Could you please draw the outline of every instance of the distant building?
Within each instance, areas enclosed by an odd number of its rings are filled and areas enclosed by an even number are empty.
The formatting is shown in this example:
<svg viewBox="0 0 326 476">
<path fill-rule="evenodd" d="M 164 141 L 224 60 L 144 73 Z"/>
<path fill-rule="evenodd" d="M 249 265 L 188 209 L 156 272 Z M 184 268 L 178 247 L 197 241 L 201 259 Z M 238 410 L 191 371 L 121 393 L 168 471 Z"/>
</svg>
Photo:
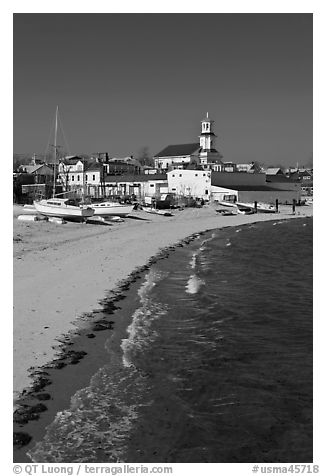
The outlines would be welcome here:
<svg viewBox="0 0 326 476">
<path fill-rule="evenodd" d="M 274 176 L 278 175 L 280 176 L 285 175 L 281 168 L 279 167 L 268 167 L 266 170 L 266 175 L 269 175 Z"/>
<path fill-rule="evenodd" d="M 266 173 L 243 173 L 239 172 L 231 173 L 218 173 L 212 172 L 212 186 L 223 187 L 238 192 L 238 199 L 242 202 L 250 202 L 259 201 L 271 203 L 275 203 L 275 200 L 278 199 L 280 204 L 283 203 L 292 203 L 293 198 L 294 200 L 299 201 L 301 197 L 301 190 L 300 183 L 286 179 L 286 177 L 282 174 L 271 175 L 272 179 L 268 179 Z"/>
<path fill-rule="evenodd" d="M 60 160 L 58 167 L 58 181 L 60 181 L 67 191 L 68 187 L 75 186 L 81 186 L 84 184 L 84 180 L 85 160 L 80 157 L 76 156 L 71 156 Z"/>
<path fill-rule="evenodd" d="M 203 199 L 207 201 L 210 199 L 211 187 L 211 172 L 204 170 L 173 170 L 167 173 L 168 183 L 168 189 L 170 193 L 173 193 L 179 196 L 198 198 Z"/>
<path fill-rule="evenodd" d="M 161 171 L 165 171 L 176 169 L 183 169 L 187 166 L 191 164 L 199 165 L 198 153 L 200 148 L 198 143 L 192 143 L 190 144 L 186 144 L 170 145 L 165 148 L 154 156 L 155 168 Z"/>
<path fill-rule="evenodd" d="M 123 158 L 110 158 L 106 165 L 106 173 L 111 174 L 140 174 L 142 171 L 142 166 L 138 160 L 131 157 L 127 157 Z"/>
<path fill-rule="evenodd" d="M 25 173 L 29 174 L 33 176 L 34 184 L 45 184 L 49 183 L 53 181 L 54 172 L 52 168 L 47 165 L 43 164 L 38 164 L 40 165 L 22 165 L 18 168 L 20 173 Z"/>
<path fill-rule="evenodd" d="M 236 164 L 232 162 L 224 162 L 221 169 L 221 172 L 225 172 L 232 173 L 237 171 L 237 164 Z"/>
<path fill-rule="evenodd" d="M 236 171 L 240 172 L 253 173 L 259 173 L 264 172 L 263 168 L 258 163 L 253 161 L 253 162 L 246 164 L 236 164 Z"/>
<path fill-rule="evenodd" d="M 312 196 L 313 194 L 313 171 L 302 168 L 298 169 L 290 169 L 287 175 L 288 178 L 299 181 L 301 184 L 301 190 L 303 195 L 306 196 Z"/>
<path fill-rule="evenodd" d="M 122 176 L 112 175 L 106 175 L 105 178 L 103 193 L 107 196 L 118 196 L 134 195 L 138 198 L 151 197 L 159 197 L 160 195 L 168 192 L 168 183 L 166 174 L 149 174 L 127 175 L 120 175 Z"/>
<path fill-rule="evenodd" d="M 223 164 L 221 160 L 222 156 L 215 148 L 215 134 L 213 131 L 213 125 L 214 121 L 208 118 L 208 112 L 206 118 L 201 121 L 201 134 L 199 137 L 199 142 L 184 144 L 170 145 L 164 148 L 164 149 L 154 156 L 155 168 L 161 171 L 168 171 L 178 169 L 196 169 L 194 168 L 220 171 Z"/>
</svg>

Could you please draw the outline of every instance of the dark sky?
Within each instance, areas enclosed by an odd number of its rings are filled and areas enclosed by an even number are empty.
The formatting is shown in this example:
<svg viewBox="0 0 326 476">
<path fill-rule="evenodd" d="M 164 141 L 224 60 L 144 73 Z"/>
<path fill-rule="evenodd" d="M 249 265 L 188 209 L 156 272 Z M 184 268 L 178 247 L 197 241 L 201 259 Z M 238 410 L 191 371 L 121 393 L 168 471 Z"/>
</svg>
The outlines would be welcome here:
<svg viewBox="0 0 326 476">
<path fill-rule="evenodd" d="M 44 152 L 48 143 L 56 107 L 58 105 L 70 154 L 108 151 L 111 156 L 137 155 L 141 148 L 147 146 L 152 156 L 169 144 L 196 142 L 200 133 L 200 122 L 208 111 L 215 124 L 217 147 L 228 161 L 245 162 L 255 159 L 266 164 L 303 165 L 312 158 L 312 14 L 105 14 L 14 14 L 14 152 Z"/>
</svg>

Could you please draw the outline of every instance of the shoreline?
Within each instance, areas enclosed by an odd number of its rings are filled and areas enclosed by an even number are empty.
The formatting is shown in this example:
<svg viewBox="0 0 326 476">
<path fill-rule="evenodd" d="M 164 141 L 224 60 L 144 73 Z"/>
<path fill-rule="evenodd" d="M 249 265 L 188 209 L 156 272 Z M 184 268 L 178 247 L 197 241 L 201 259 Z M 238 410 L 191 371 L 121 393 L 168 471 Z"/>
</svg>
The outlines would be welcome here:
<svg viewBox="0 0 326 476">
<path fill-rule="evenodd" d="M 48 426 L 53 422 L 56 415 L 70 407 L 74 395 L 80 390 L 90 385 L 91 380 L 100 370 L 103 365 L 108 366 L 116 362 L 117 356 L 121 361 L 121 340 L 128 337 L 128 327 L 131 323 L 134 312 L 140 302 L 139 290 L 149 269 L 160 260 L 167 258 L 179 247 L 188 245 L 207 232 L 199 232 L 183 239 L 174 245 L 162 249 L 144 265 L 136 269 L 113 290 L 110 297 L 103 299 L 102 304 L 103 309 L 89 314 L 83 326 L 74 334 L 63 336 L 58 351 L 54 360 L 34 370 L 31 374 L 33 378 L 33 385 L 23 391 L 17 402 L 17 410 L 14 415 L 14 463 L 29 463 L 33 461 L 28 454 L 45 435 Z M 76 369 L 73 364 L 79 364 Z"/>
<path fill-rule="evenodd" d="M 21 444 L 14 445 L 14 463 L 49 462 L 53 461 L 32 460 L 27 453 L 35 451 L 35 443 L 42 441 L 46 433 L 47 428 L 54 420 L 57 414 L 63 411 L 68 410 L 72 403 L 72 398 L 79 390 L 89 387 L 91 381 L 103 365 L 108 366 L 115 365 L 116 359 L 121 360 L 121 339 L 126 338 L 133 314 L 140 302 L 138 292 L 149 269 L 161 259 L 167 258 L 180 247 L 186 246 L 205 235 L 214 231 L 214 229 L 199 232 L 180 240 L 172 246 L 168 246 L 162 249 L 145 264 L 136 269 L 111 292 L 111 296 L 102 300 L 102 309 L 89 314 L 86 319 L 82 322 L 78 332 L 63 337 L 57 349 L 57 355 L 53 361 L 35 370 L 33 375 L 34 383 L 20 398 L 18 402 L 19 413 L 14 416 L 14 432 L 18 443 L 21 436 Z M 218 229 L 232 228 L 239 225 L 226 225 Z M 257 223 L 270 220 L 257 220 L 251 223 Z M 287 221 L 287 216 L 280 221 Z M 250 225 L 245 223 L 240 226 Z"/>
<path fill-rule="evenodd" d="M 312 207 L 300 207 L 298 215 L 289 214 L 290 208 L 285 206 L 278 214 L 262 214 L 221 217 L 217 216 L 213 207 L 208 206 L 201 209 L 188 209 L 176 212 L 172 217 L 152 216 L 148 219 L 148 214 L 140 212 L 134 213 L 138 220 L 126 219 L 124 223 L 117 223 L 107 227 L 100 227 L 92 225 L 57 225 L 40 222 L 31 223 L 21 221 L 14 229 L 14 237 L 20 238 L 14 251 L 14 394 L 18 396 L 34 382 L 30 369 L 42 367 L 55 359 L 63 339 L 72 338 L 86 325 L 87 328 L 89 314 L 102 312 L 101 303 L 110 298 L 120 283 L 150 266 L 150 262 L 162 251 L 175 247 L 181 240 L 186 240 L 193 235 L 221 228 L 269 220 L 281 220 L 312 216 Z M 59 339 L 59 345 L 54 345 Z"/>
</svg>

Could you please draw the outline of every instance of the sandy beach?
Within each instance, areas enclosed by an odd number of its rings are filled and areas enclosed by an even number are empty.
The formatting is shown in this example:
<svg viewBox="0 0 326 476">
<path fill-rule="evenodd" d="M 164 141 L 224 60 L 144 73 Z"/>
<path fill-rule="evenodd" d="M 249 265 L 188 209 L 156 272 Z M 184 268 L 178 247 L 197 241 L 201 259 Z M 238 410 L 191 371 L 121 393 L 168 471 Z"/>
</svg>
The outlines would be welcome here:
<svg viewBox="0 0 326 476">
<path fill-rule="evenodd" d="M 143 265 L 161 249 L 172 245 L 192 234 L 213 229 L 267 220 L 275 220 L 290 219 L 313 215 L 312 207 L 306 206 L 298 207 L 294 216 L 291 207 L 281 207 L 279 214 L 263 214 L 228 216 L 218 216 L 213 206 L 208 205 L 200 209 L 189 209 L 174 211 L 171 217 L 147 214 L 143 211 L 138 211 L 122 222 L 104 226 L 88 224 L 67 223 L 60 225 L 43 221 L 33 222 L 18 221 L 17 217 L 22 211 L 22 207 L 14 206 L 14 261 L 13 265 L 14 287 L 14 394 L 17 395 L 32 384 L 29 368 L 41 366 L 52 360 L 56 354 L 57 338 L 75 330 L 78 318 L 84 318 L 90 312 L 101 307 L 100 301 L 134 270 Z"/>
</svg>

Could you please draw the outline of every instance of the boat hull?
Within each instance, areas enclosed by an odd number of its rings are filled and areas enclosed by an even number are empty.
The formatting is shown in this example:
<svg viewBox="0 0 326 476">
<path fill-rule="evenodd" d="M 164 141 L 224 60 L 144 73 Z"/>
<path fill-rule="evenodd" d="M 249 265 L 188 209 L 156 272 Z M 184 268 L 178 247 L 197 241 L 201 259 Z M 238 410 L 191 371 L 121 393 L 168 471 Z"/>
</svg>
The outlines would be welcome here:
<svg viewBox="0 0 326 476">
<path fill-rule="evenodd" d="M 109 216 L 116 216 L 125 217 L 129 215 L 132 211 L 134 207 L 133 205 L 124 205 L 115 203 L 107 202 L 102 202 L 102 203 L 90 205 L 94 211 L 94 215 L 96 216 L 100 216 L 104 217 Z"/>
<path fill-rule="evenodd" d="M 243 210 L 250 209 L 254 212 L 263 213 L 276 213 L 276 207 L 273 205 L 261 203 L 257 202 L 257 209 L 255 208 L 255 204 L 253 203 L 244 203 L 236 202 L 237 205 L 240 210 Z"/>
<path fill-rule="evenodd" d="M 41 214 L 49 217 L 53 217 L 62 218 L 71 221 L 83 221 L 90 217 L 94 216 L 94 209 L 87 207 L 79 207 L 71 205 L 67 205 L 63 204 L 58 201 L 59 205 L 52 204 L 45 200 L 41 200 L 40 202 L 34 201 L 34 205 L 37 212 Z"/>
</svg>

